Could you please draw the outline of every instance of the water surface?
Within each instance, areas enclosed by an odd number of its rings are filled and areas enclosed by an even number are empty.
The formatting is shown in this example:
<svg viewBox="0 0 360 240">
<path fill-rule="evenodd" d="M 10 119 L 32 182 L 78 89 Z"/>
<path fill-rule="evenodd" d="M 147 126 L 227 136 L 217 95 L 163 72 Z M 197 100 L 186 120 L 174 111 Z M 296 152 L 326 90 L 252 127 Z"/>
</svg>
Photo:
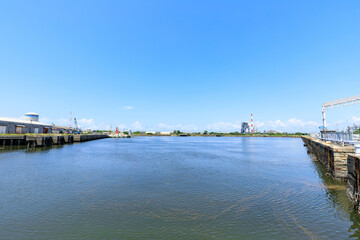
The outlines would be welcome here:
<svg viewBox="0 0 360 240">
<path fill-rule="evenodd" d="M 187 138 L 165 137 L 141 137 L 129 139 L 106 139 L 48 149 L 0 151 L 0 239 L 340 239 L 359 238 L 359 216 L 353 212 L 352 207 L 346 198 L 346 184 L 334 181 L 325 176 L 324 169 L 308 155 L 301 139 L 279 138 L 229 138 L 191 137 Z"/>
</svg>

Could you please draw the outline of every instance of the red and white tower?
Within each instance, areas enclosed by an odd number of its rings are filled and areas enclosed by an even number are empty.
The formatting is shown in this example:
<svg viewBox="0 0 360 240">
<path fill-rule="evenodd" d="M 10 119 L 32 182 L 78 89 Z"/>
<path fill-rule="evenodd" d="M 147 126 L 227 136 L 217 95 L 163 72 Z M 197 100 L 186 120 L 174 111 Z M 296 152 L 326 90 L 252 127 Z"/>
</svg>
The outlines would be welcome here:
<svg viewBox="0 0 360 240">
<path fill-rule="evenodd" d="M 253 124 L 253 114 L 251 114 L 251 133 L 253 134 L 254 125 Z"/>
</svg>

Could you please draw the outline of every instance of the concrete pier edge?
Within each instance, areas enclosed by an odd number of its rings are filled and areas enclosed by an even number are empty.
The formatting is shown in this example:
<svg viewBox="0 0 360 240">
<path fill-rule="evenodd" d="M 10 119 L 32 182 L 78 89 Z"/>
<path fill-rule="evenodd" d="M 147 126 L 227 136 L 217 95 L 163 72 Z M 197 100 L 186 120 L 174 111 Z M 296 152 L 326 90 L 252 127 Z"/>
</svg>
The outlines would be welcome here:
<svg viewBox="0 0 360 240">
<path fill-rule="evenodd" d="M 326 167 L 332 177 L 338 180 L 346 181 L 348 177 L 348 164 L 347 160 L 349 154 L 354 154 L 356 149 L 352 146 L 342 146 L 328 142 L 326 142 L 306 136 L 305 135 L 302 139 L 308 149 L 308 153 L 313 154 L 316 158 L 316 160 L 321 161 L 322 165 Z"/>
<path fill-rule="evenodd" d="M 347 183 L 347 188 L 346 193 L 347 197 L 352 203 L 356 212 L 360 214 L 360 169 L 359 171 L 360 163 L 360 155 L 355 153 L 355 148 L 351 146 L 341 146 L 308 137 L 302 137 L 302 141 L 303 140 L 308 150 L 308 153 L 313 154 L 317 160 L 321 162 L 328 170 L 332 177 L 339 180 L 346 181 Z"/>
<path fill-rule="evenodd" d="M 105 134 L 82 134 L 78 135 L 66 134 L 67 135 L 61 134 L 54 134 L 48 135 L 44 134 L 34 135 L 19 134 L 17 135 L 0 135 L 0 147 L 10 146 L 17 145 L 25 145 L 28 147 L 48 147 L 54 145 L 58 145 L 69 144 L 75 142 L 82 142 L 101 139 L 110 137 Z"/>
<path fill-rule="evenodd" d="M 360 213 L 360 176 L 359 172 L 360 160 L 360 155 L 353 154 L 349 154 L 348 157 L 347 161 L 348 167 L 348 171 L 347 192 L 347 196 L 348 198 L 354 205 L 355 210 L 359 213 Z"/>
</svg>

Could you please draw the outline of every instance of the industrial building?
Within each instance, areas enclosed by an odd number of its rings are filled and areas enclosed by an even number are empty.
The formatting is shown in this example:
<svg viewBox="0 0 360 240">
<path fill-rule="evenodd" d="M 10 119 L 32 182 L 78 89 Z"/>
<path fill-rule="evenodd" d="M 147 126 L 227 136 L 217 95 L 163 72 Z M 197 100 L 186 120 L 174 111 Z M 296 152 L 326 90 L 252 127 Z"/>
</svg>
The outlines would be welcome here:
<svg viewBox="0 0 360 240">
<path fill-rule="evenodd" d="M 248 122 L 242 122 L 241 125 L 241 133 L 244 134 L 250 133 L 250 127 Z"/>
<path fill-rule="evenodd" d="M 20 134 L 33 133 L 37 134 L 58 133 L 64 133 L 72 131 L 70 128 L 66 127 L 52 125 L 41 123 L 39 121 L 39 114 L 30 112 L 31 113 L 26 113 L 24 119 L 19 119 L 4 117 L 0 117 L 0 134 L 5 134 L 7 133 L 12 134 L 17 133 L 15 134 Z"/>
</svg>

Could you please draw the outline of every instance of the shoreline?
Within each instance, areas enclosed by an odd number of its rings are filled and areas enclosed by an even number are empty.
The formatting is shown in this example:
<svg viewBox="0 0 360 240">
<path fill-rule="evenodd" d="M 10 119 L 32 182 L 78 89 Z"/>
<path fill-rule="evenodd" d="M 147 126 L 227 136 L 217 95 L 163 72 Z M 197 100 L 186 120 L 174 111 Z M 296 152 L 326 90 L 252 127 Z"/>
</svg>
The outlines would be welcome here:
<svg viewBox="0 0 360 240">
<path fill-rule="evenodd" d="M 214 135 L 190 135 L 186 136 L 170 135 L 131 135 L 131 137 L 262 137 L 281 138 L 300 138 L 308 135 L 222 135 L 218 136 Z"/>
</svg>

